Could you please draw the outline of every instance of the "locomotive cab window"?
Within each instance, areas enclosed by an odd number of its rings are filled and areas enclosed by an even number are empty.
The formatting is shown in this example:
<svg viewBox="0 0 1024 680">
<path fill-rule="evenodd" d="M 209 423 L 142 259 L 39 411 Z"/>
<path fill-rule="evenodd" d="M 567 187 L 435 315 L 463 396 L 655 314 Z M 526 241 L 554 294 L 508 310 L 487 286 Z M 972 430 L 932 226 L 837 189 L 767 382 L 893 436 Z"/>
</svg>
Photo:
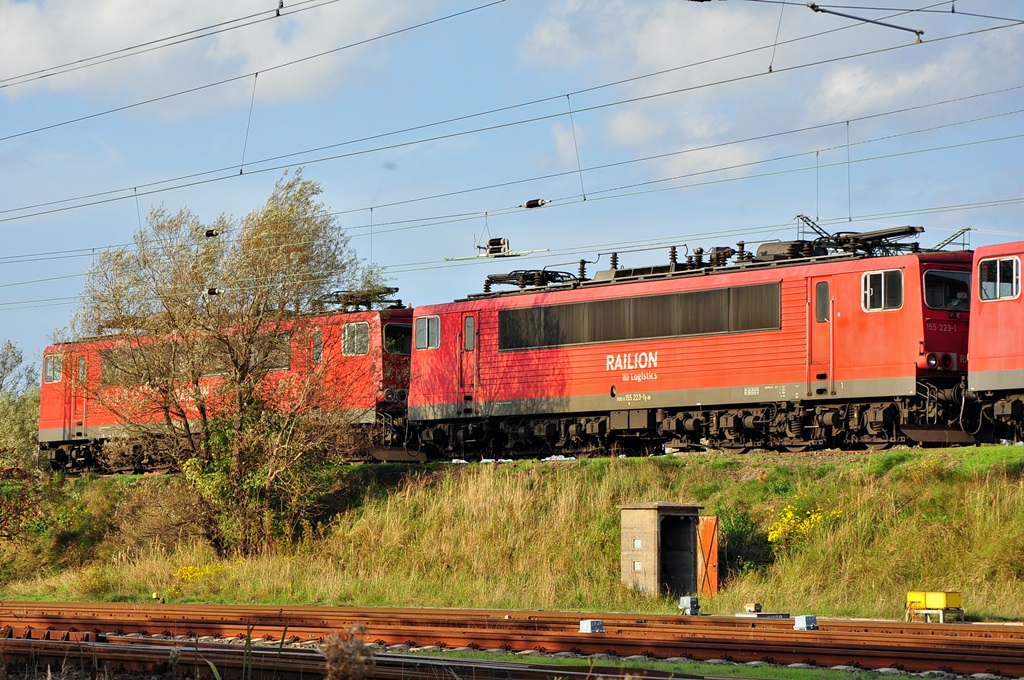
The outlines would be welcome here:
<svg viewBox="0 0 1024 680">
<path fill-rule="evenodd" d="M 930 309 L 949 311 L 969 311 L 970 283 L 970 276 L 969 272 L 955 271 L 929 270 L 924 273 L 924 281 L 925 303 Z"/>
<path fill-rule="evenodd" d="M 369 350 L 369 323 L 365 322 L 346 323 L 343 327 L 342 352 L 343 356 L 355 356 L 368 354 Z"/>
<path fill-rule="evenodd" d="M 815 321 L 821 323 L 828 322 L 830 318 L 830 287 L 828 281 L 821 281 L 816 283 L 815 290 Z"/>
<path fill-rule="evenodd" d="M 476 338 L 475 333 L 475 318 L 472 316 L 467 316 L 464 320 L 464 350 L 468 352 L 475 350 L 475 342 Z"/>
<path fill-rule="evenodd" d="M 900 309 L 903 304 L 903 275 L 901 270 L 888 270 L 877 272 L 868 272 L 863 275 L 862 282 L 862 306 L 865 311 L 879 311 Z"/>
<path fill-rule="evenodd" d="M 384 325 L 384 348 L 387 353 L 397 355 L 409 355 L 411 352 L 412 334 L 412 327 L 408 324 L 389 323 Z"/>
<path fill-rule="evenodd" d="M 62 378 L 62 367 L 63 357 L 59 354 L 52 354 L 45 357 L 44 364 L 44 382 L 49 383 L 60 382 Z"/>
<path fill-rule="evenodd" d="M 978 268 L 979 290 L 981 300 L 985 301 L 1017 298 L 1020 294 L 1020 258 L 1015 257 L 994 258 L 981 261 Z"/>
<path fill-rule="evenodd" d="M 440 320 L 439 316 L 418 317 L 415 321 L 415 345 L 417 350 L 434 349 L 440 347 Z"/>
</svg>

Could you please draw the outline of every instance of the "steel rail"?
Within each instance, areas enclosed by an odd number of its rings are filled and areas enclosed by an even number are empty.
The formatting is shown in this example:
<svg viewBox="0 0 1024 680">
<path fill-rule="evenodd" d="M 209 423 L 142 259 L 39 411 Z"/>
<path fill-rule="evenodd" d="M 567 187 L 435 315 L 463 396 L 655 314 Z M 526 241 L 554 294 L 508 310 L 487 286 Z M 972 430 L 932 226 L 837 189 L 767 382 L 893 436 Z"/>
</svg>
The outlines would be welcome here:
<svg viewBox="0 0 1024 680">
<path fill-rule="evenodd" d="M 187 670 L 190 677 L 293 680 L 307 680 L 324 676 L 328 670 L 324 656 L 317 650 L 242 648 L 236 645 L 202 643 L 186 644 L 166 640 L 161 644 L 146 644 L 144 640 L 134 638 L 131 645 L 93 642 L 87 643 L 10 639 L 0 642 L 0 654 L 6 663 L 17 663 L 23 666 L 77 667 L 92 672 L 126 670 L 168 672 Z M 416 655 L 380 655 L 371 657 L 363 677 L 384 680 L 434 680 L 444 678 L 472 680 L 481 678 L 517 680 L 546 680 L 553 677 L 607 680 L 620 680 L 626 677 L 650 680 L 669 680 L 673 678 L 712 680 L 706 676 L 671 673 L 642 668 L 621 668 L 594 665 L 577 667 L 551 664 L 502 662 L 477 659 L 455 659 Z"/>
<path fill-rule="evenodd" d="M 571 612 L 510 612 L 483 610 L 215 606 L 34 603 L 1 603 L 0 632 L 10 638 L 44 638 L 83 639 L 83 631 L 97 634 L 118 632 L 155 633 L 192 637 L 213 636 L 292 641 L 317 640 L 329 633 L 359 623 L 365 626 L 365 639 L 379 643 L 549 651 L 573 651 L 591 654 L 609 652 L 622 656 L 640 654 L 657 657 L 689 656 L 698 659 L 721 658 L 782 663 L 802 662 L 820 665 L 893 666 L 913 670 L 953 670 L 964 673 L 997 671 L 1005 675 L 1024 676 L 1024 628 L 977 624 L 933 624 L 821 620 L 818 631 L 793 631 L 791 620 L 720 617 L 638 617 L 634 615 L 600 615 L 605 624 L 605 634 L 582 634 L 575 628 L 581 618 L 595 616 Z"/>
<path fill-rule="evenodd" d="M 37 615 L 60 616 L 64 621 L 79 615 L 84 623 L 99 623 L 112 617 L 127 624 L 130 620 L 159 621 L 172 626 L 201 621 L 211 627 L 219 620 L 228 630 L 232 625 L 249 624 L 277 626 L 286 621 L 294 631 L 303 626 L 318 630 L 334 627 L 348 627 L 357 622 L 380 620 L 411 625 L 459 625 L 483 628 L 549 630 L 568 630 L 577 626 L 580 619 L 597 618 L 621 628 L 636 626 L 658 631 L 663 626 L 673 630 L 681 627 L 721 627 L 763 629 L 792 629 L 792 619 L 746 618 L 723 616 L 682 617 L 678 616 L 575 612 L 534 612 L 515 610 L 356 608 L 336 607 L 298 607 L 150 604 L 0 602 L 0 620 L 9 624 L 12 618 L 27 621 Z M 936 625 L 923 623 L 861 620 L 819 619 L 820 629 L 890 635 L 919 635 L 929 637 L 968 637 L 1024 639 L 1024 625 L 1017 624 L 951 623 Z"/>
</svg>

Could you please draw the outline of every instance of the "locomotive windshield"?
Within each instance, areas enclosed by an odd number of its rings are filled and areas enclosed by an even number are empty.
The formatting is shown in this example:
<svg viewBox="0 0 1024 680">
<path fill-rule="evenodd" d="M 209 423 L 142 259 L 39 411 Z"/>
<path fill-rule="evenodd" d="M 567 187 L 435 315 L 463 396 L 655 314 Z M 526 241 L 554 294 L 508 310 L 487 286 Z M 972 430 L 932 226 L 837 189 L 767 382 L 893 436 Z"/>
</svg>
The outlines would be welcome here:
<svg viewBox="0 0 1024 680">
<path fill-rule="evenodd" d="M 403 324 L 389 323 L 384 325 L 384 348 L 390 354 L 407 355 L 411 354 L 412 332 L 412 327 L 408 324 Z"/>
<path fill-rule="evenodd" d="M 952 271 L 930 270 L 925 272 L 924 279 L 925 303 L 930 309 L 949 311 L 969 311 L 970 283 L 970 273 L 961 271 Z"/>
</svg>

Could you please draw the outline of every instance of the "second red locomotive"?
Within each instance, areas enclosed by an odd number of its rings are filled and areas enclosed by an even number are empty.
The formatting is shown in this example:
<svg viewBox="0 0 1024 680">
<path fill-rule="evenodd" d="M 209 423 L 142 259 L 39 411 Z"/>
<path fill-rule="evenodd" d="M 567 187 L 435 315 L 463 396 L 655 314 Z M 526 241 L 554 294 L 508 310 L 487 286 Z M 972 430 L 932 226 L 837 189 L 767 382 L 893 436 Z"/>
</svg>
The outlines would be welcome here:
<svg viewBox="0 0 1024 680">
<path fill-rule="evenodd" d="M 412 311 L 403 307 L 382 310 L 334 312 L 308 315 L 278 324 L 266 331 L 273 334 L 264 397 L 270 397 L 276 386 L 284 386 L 274 398 L 288 398 L 287 382 L 304 383 L 307 376 L 315 375 L 322 386 L 319 398 L 308 407 L 342 411 L 355 431 L 366 435 L 358 453 L 387 457 L 401 450 L 409 379 Z M 152 399 L 138 379 L 139 371 L 125 371 L 126 366 L 139 360 L 141 342 L 110 336 L 54 345 L 44 351 L 38 438 L 42 449 L 48 452 L 52 469 L 70 471 L 109 469 L 101 454 L 106 443 L 115 439 L 130 444 L 149 428 L 157 432 L 168 417 L 191 422 L 201 418 L 195 400 L 178 399 L 180 413 L 169 413 Z M 223 378 L 216 366 L 210 366 L 197 385 L 202 393 L 212 397 Z M 153 468 L 163 462 L 139 449 L 128 466 L 138 470 Z M 159 339 L 141 347 L 158 350 L 170 341 Z M 223 414 L 229 406 L 208 404 L 208 411 Z"/>
</svg>

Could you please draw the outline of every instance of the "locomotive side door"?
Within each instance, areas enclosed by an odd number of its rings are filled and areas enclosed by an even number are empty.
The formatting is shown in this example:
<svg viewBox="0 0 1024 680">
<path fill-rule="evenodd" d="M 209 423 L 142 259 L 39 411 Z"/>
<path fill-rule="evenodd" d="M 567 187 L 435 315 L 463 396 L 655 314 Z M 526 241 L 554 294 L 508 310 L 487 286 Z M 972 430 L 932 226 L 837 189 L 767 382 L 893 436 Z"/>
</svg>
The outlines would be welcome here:
<svg viewBox="0 0 1024 680">
<path fill-rule="evenodd" d="M 87 371 L 87 360 L 85 354 L 74 357 L 69 378 L 69 387 L 71 407 L 69 427 L 70 433 L 73 437 L 85 437 L 87 424 L 87 401 L 86 397 Z"/>
<path fill-rule="evenodd" d="M 476 320 L 474 313 L 463 313 L 462 318 L 460 350 L 460 387 L 463 393 L 463 397 L 469 401 L 473 399 L 477 382 L 476 346 L 477 340 Z"/>
<path fill-rule="evenodd" d="M 807 324 L 807 396 L 822 396 L 835 393 L 834 383 L 835 299 L 833 293 L 832 276 L 808 277 L 808 296 L 809 304 Z"/>
</svg>

